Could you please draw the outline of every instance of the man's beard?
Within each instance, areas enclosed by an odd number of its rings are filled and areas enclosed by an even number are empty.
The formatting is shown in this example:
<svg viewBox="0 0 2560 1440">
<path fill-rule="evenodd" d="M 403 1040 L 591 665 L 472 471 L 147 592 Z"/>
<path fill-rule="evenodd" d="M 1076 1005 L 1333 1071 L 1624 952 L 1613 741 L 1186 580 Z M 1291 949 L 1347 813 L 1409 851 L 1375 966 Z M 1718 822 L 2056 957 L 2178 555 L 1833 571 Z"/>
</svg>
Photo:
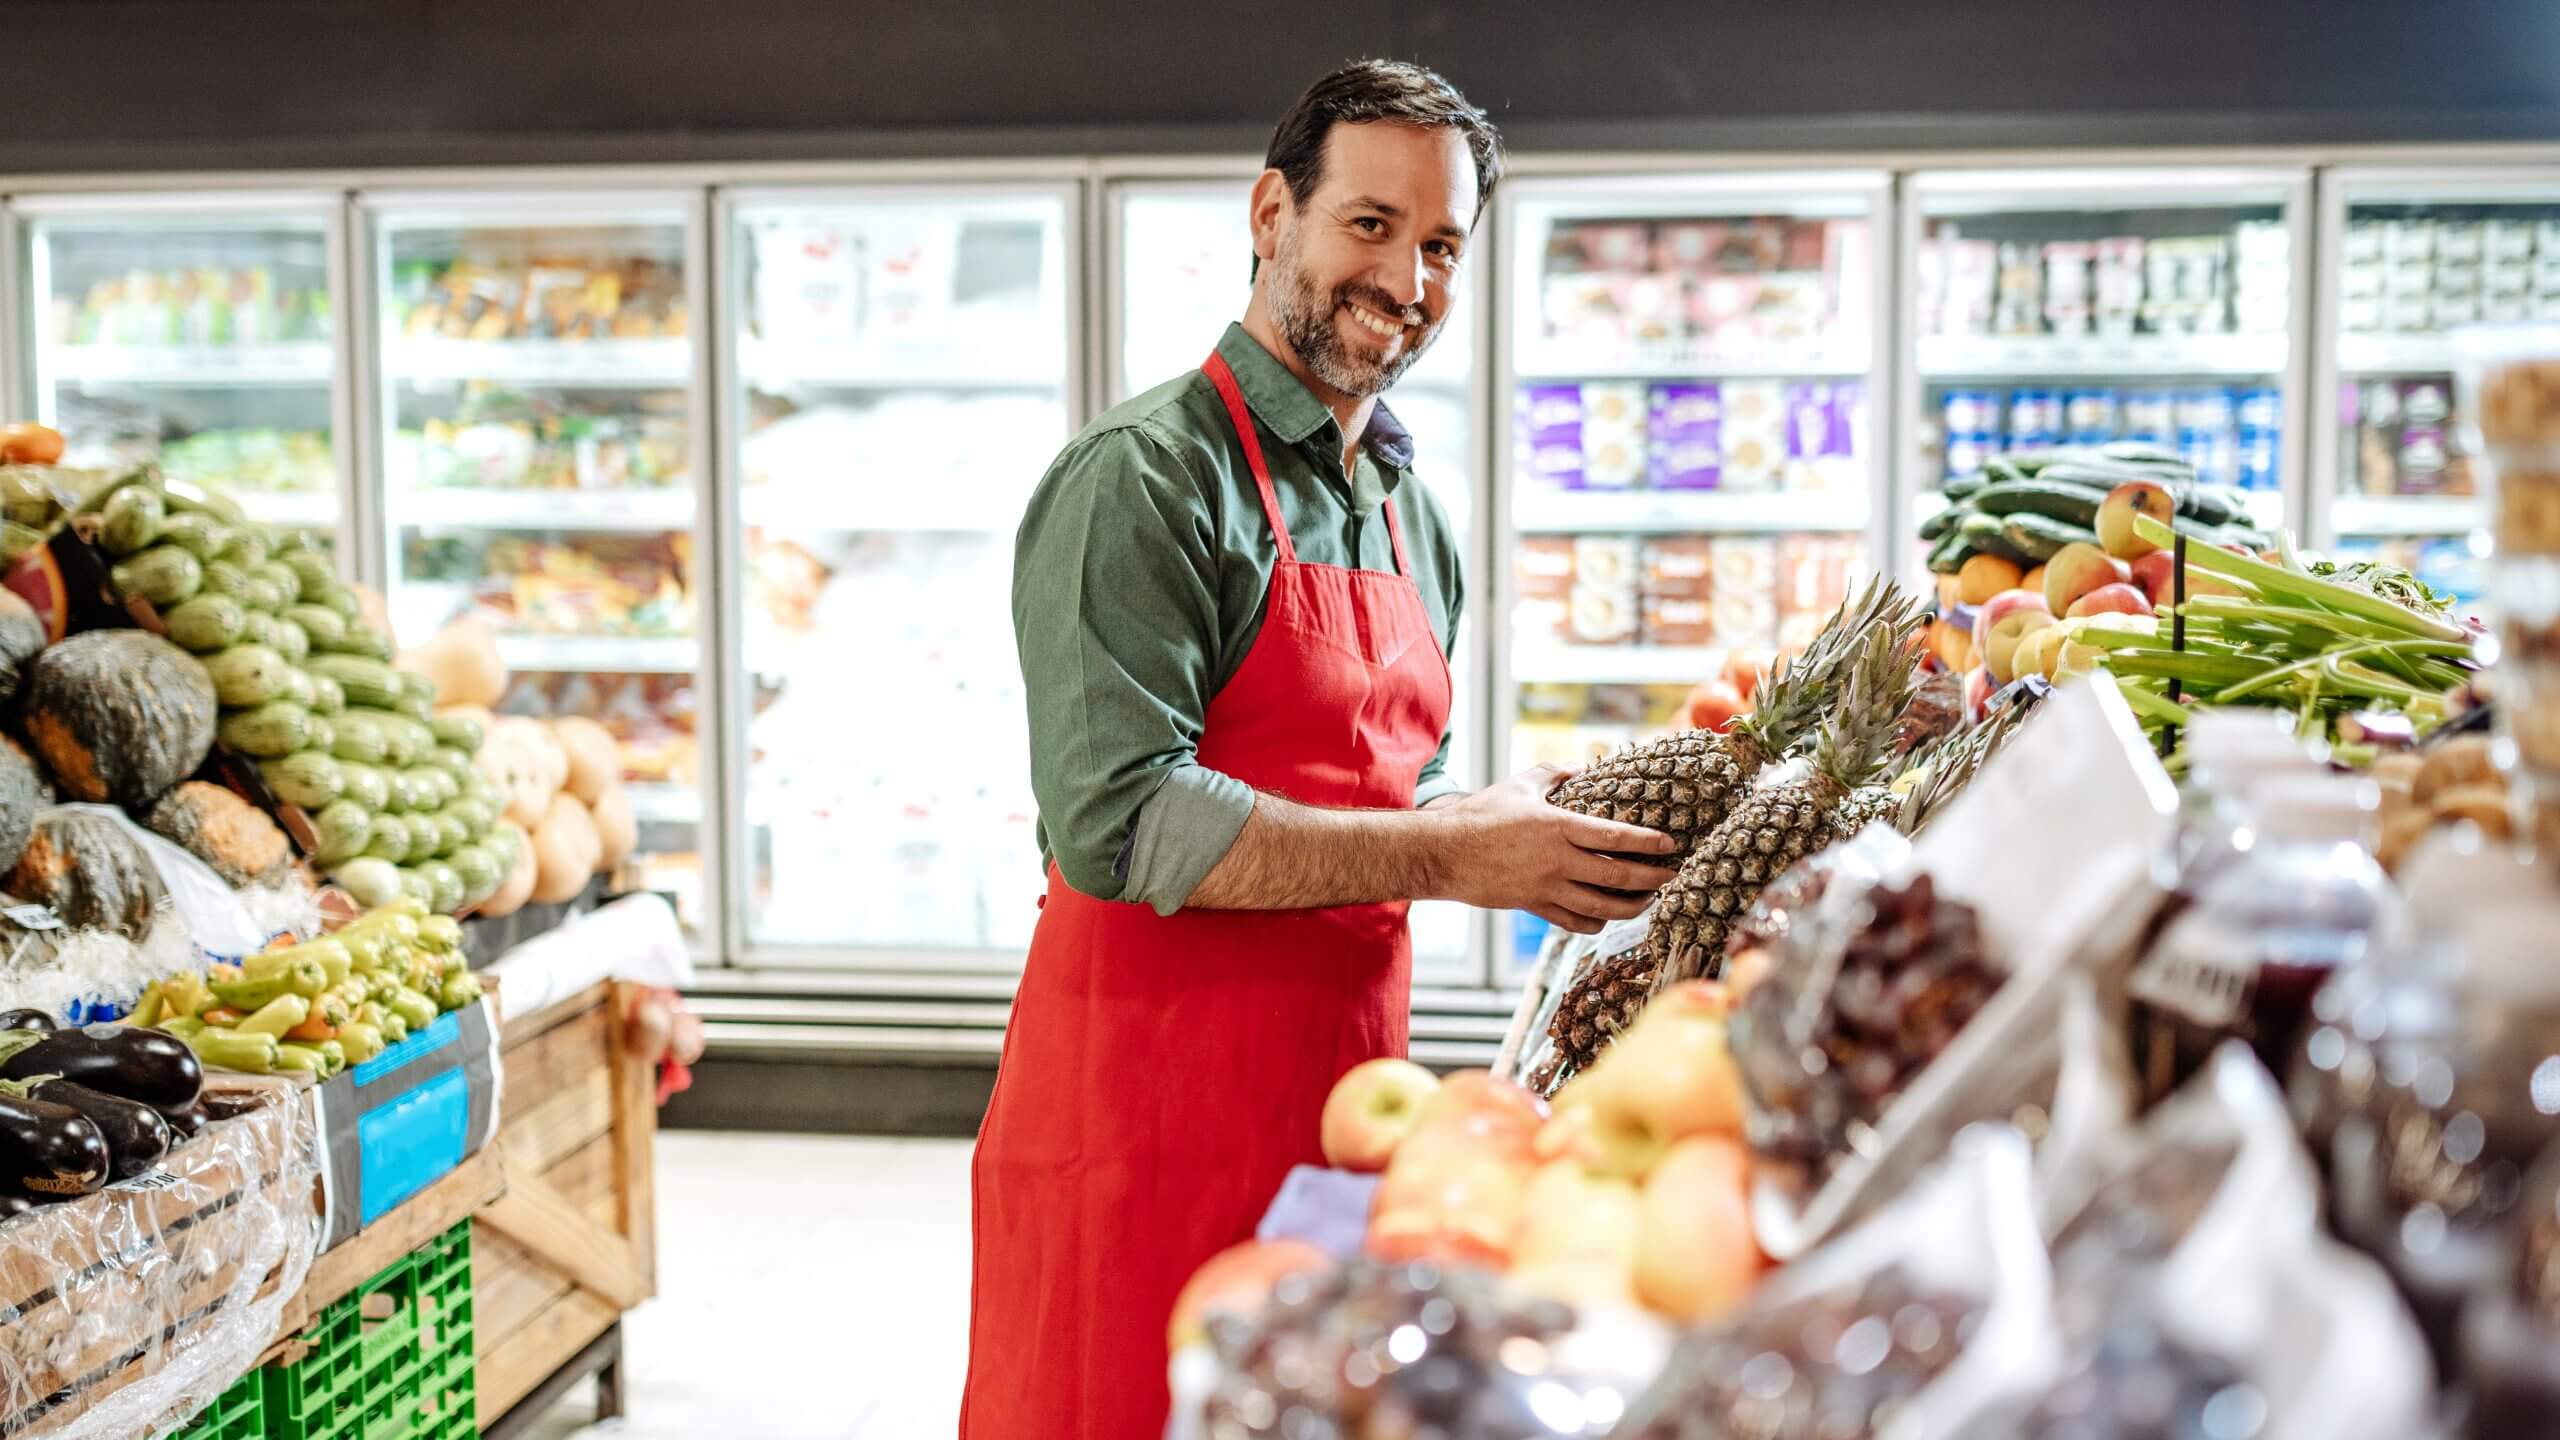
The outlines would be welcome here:
<svg viewBox="0 0 2560 1440">
<path fill-rule="evenodd" d="M 1329 388 L 1354 399 L 1367 399 L 1389 390 L 1437 338 L 1439 325 L 1413 327 L 1393 354 L 1382 359 L 1350 348 L 1342 339 L 1335 316 L 1342 307 L 1359 301 L 1378 313 L 1412 322 L 1419 314 L 1418 308 L 1400 304 L 1379 288 L 1354 282 L 1338 287 L 1329 298 L 1319 296 L 1299 265 L 1292 246 L 1283 245 L 1269 268 L 1275 270 L 1268 292 L 1269 308 L 1278 331 L 1310 371 Z"/>
</svg>

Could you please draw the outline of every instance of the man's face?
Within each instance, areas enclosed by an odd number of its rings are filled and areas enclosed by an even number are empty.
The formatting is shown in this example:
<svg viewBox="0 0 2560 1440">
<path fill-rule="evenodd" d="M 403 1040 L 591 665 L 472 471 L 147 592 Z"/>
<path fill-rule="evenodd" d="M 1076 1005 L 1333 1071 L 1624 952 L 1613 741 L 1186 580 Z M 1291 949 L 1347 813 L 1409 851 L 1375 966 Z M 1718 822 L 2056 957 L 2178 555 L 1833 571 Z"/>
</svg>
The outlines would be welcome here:
<svg viewBox="0 0 2560 1440">
<path fill-rule="evenodd" d="M 1422 128 L 1392 123 L 1338 124 L 1329 132 L 1320 182 L 1301 207 L 1271 172 L 1256 189 L 1255 246 L 1263 262 L 1264 304 L 1278 330 L 1317 379 L 1346 397 L 1367 398 L 1386 391 L 1435 341 L 1455 301 L 1457 278 L 1477 208 L 1474 166 L 1463 135 L 1446 127 Z"/>
</svg>

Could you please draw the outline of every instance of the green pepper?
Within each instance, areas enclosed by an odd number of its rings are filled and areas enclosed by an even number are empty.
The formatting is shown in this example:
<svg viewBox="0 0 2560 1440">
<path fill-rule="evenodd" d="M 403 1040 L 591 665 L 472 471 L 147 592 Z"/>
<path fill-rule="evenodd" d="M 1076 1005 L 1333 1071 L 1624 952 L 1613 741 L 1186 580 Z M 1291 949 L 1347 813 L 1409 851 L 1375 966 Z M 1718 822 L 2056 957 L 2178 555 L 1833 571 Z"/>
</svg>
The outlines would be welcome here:
<svg viewBox="0 0 2560 1440">
<path fill-rule="evenodd" d="M 182 1040 L 191 1042 L 195 1037 L 205 1032 L 207 1028 L 202 1021 L 192 1016 L 185 1016 L 163 1020 L 155 1027 Z"/>
<path fill-rule="evenodd" d="M 127 1023 L 141 1027 L 152 1027 L 158 1022 L 164 1012 L 165 1003 L 162 982 L 154 981 L 138 1000 L 127 1018 Z"/>
<path fill-rule="evenodd" d="M 385 1002 L 390 1011 L 399 1015 L 407 1022 L 412 1030 L 421 1030 L 433 1024 L 438 1016 L 439 1012 L 435 1001 L 413 990 L 402 989 Z"/>
<path fill-rule="evenodd" d="M 289 994 L 306 1000 L 316 997 L 329 987 L 328 976 L 320 960 L 305 957 L 290 961 L 263 977 L 213 982 L 210 987 L 214 995 L 230 1006 L 246 1012 L 256 1012 L 278 997 Z"/>
<path fill-rule="evenodd" d="M 476 976 L 467 971 L 460 974 L 449 976 L 444 980 L 438 997 L 441 1008 L 448 1011 L 463 1009 L 481 999 L 482 987 Z"/>
<path fill-rule="evenodd" d="M 329 1061 L 327 1055 L 316 1047 L 297 1044 L 284 1044 L 279 1046 L 275 1066 L 277 1070 L 304 1071 L 324 1076 L 329 1072 Z"/>
<path fill-rule="evenodd" d="M 382 1030 L 378 1026 L 360 1021 L 351 1021 L 340 1028 L 337 1040 L 348 1062 L 353 1065 L 362 1065 L 383 1052 L 387 1047 Z"/>
<path fill-rule="evenodd" d="M 334 1074 L 345 1069 L 349 1062 L 349 1057 L 340 1039 L 334 1038 L 319 1042 L 313 1047 L 319 1050 L 330 1062 L 329 1074 Z"/>
<path fill-rule="evenodd" d="M 210 1027 L 188 1042 L 203 1064 L 229 1070 L 252 1073 L 269 1073 L 278 1066 L 280 1046 L 273 1034 L 244 1032 Z"/>
<path fill-rule="evenodd" d="M 418 921 L 419 943 L 430 949 L 442 952 L 458 952 L 463 946 L 463 933 L 459 922 L 452 917 L 438 914 L 426 916 Z"/>
<path fill-rule="evenodd" d="M 310 1018 L 311 1001 L 299 995 L 284 993 L 276 996 L 240 1022 L 238 1029 L 244 1033 L 259 1033 L 279 1037 Z"/>
</svg>

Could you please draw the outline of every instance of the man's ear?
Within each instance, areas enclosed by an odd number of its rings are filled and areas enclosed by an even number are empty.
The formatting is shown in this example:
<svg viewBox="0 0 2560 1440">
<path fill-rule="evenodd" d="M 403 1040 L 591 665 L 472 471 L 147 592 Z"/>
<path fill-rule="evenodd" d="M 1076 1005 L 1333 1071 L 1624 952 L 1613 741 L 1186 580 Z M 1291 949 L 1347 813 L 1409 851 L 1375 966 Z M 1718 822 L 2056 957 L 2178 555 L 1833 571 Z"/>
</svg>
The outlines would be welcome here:
<svg viewBox="0 0 2560 1440">
<path fill-rule="evenodd" d="M 1268 261 L 1275 256 L 1285 207 L 1294 205 L 1285 176 L 1278 169 L 1266 169 L 1256 181 L 1250 195 L 1249 214 L 1255 258 L 1259 261 Z"/>
</svg>

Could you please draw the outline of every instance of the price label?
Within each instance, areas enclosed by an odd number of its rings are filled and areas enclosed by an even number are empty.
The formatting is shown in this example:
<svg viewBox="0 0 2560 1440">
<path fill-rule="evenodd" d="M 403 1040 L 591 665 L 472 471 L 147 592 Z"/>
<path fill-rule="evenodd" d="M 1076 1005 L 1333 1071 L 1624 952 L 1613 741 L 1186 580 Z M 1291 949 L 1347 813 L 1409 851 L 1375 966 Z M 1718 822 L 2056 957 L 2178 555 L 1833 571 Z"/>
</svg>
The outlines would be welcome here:
<svg viewBox="0 0 2560 1440">
<path fill-rule="evenodd" d="M 22 929 L 38 931 L 65 929 L 63 920 L 48 907 L 30 903 L 23 903 L 0 909 L 0 914 Z"/>
<path fill-rule="evenodd" d="M 117 1183 L 124 1188 L 146 1191 L 157 1191 L 171 1189 L 183 1183 L 181 1176 L 166 1170 L 154 1170 Z"/>
</svg>

